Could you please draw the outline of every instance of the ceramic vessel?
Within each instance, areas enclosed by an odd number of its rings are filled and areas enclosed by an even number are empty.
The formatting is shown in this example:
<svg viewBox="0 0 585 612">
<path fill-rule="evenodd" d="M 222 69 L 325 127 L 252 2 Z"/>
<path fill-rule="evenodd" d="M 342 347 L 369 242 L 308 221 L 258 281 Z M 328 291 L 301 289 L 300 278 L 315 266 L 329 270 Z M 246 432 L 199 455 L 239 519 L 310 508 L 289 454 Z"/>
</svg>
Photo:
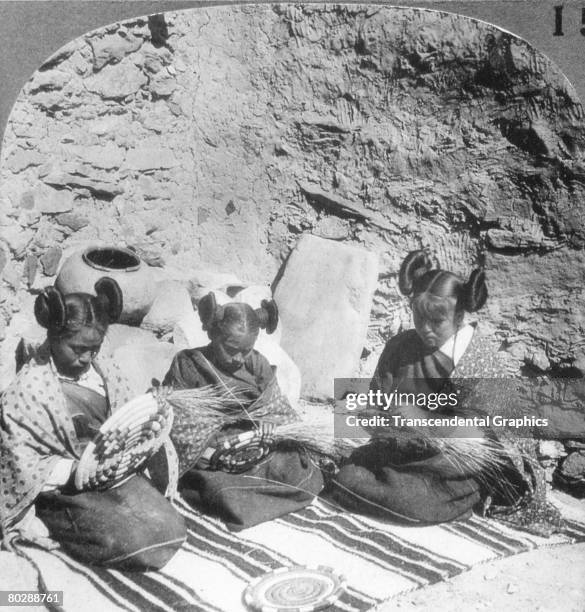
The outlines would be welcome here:
<svg viewBox="0 0 585 612">
<path fill-rule="evenodd" d="M 137 254 L 126 248 L 114 246 L 94 246 L 73 253 L 63 264 L 54 285 L 63 293 L 84 292 L 94 294 L 94 285 L 99 278 L 107 276 L 117 281 L 123 293 L 123 311 L 119 322 L 138 324 L 151 307 L 155 296 L 155 284 L 149 267 L 140 258 Z"/>
</svg>

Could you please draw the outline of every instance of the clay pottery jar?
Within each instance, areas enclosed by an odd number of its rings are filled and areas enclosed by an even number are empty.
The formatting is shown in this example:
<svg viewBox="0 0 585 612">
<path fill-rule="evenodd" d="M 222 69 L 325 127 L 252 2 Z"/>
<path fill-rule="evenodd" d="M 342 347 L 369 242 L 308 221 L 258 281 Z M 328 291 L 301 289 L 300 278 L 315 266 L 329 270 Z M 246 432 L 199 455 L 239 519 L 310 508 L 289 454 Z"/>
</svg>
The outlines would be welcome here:
<svg viewBox="0 0 585 612">
<path fill-rule="evenodd" d="M 76 292 L 95 294 L 94 286 L 98 279 L 107 276 L 115 280 L 120 286 L 123 296 L 123 308 L 120 323 L 139 324 L 152 305 L 155 295 L 155 283 L 148 265 L 143 262 L 137 254 L 126 248 L 115 246 L 92 246 L 74 253 L 64 262 L 54 284 L 64 294 Z"/>
</svg>

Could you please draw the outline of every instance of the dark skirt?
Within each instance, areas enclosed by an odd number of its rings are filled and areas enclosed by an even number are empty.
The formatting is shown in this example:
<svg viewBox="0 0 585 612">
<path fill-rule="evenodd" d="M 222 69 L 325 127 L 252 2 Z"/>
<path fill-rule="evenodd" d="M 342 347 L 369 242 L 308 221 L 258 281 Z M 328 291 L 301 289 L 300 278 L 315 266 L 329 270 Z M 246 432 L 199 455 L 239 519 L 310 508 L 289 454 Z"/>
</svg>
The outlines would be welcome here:
<svg viewBox="0 0 585 612">
<path fill-rule="evenodd" d="M 430 454 L 417 448 L 399 447 L 383 442 L 373 442 L 357 449 L 331 482 L 326 495 L 336 503 L 351 511 L 388 519 L 402 524 L 432 524 L 467 518 L 481 498 L 479 485 L 471 474 L 463 473 L 440 454 Z"/>
<path fill-rule="evenodd" d="M 301 509 L 310 504 L 323 488 L 323 479 L 321 471 L 308 454 L 301 450 L 281 451 L 274 451 L 250 469 L 242 473 L 232 473 L 192 468 L 182 478 L 179 485 L 182 496 L 193 506 L 221 518 L 231 530 L 238 531 Z"/>
<path fill-rule="evenodd" d="M 136 474 L 118 487 L 102 491 L 81 492 L 70 495 L 56 491 L 41 494 L 36 500 L 36 513 L 49 529 L 51 537 L 57 541 L 70 556 L 82 562 L 125 570 L 138 571 L 162 568 L 180 547 L 186 537 L 186 529 L 183 519 L 166 498 L 153 487 L 149 480 Z"/>
</svg>

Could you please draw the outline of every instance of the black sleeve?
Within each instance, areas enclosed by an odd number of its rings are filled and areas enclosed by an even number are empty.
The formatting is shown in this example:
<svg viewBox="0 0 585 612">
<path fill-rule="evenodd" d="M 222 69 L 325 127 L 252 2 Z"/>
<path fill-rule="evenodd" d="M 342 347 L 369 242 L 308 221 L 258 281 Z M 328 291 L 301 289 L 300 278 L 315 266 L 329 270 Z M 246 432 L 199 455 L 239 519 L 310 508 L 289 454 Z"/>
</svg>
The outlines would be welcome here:
<svg viewBox="0 0 585 612">
<path fill-rule="evenodd" d="M 205 381 L 203 381 L 201 376 L 193 362 L 186 351 L 181 351 L 175 357 L 163 381 L 163 386 L 171 386 L 176 389 L 183 389 L 198 388 L 205 385 Z"/>
<path fill-rule="evenodd" d="M 399 334 L 389 340 L 386 344 L 380 357 L 370 384 L 370 390 L 377 391 L 379 390 L 386 393 L 390 393 L 393 389 L 394 377 L 394 373 L 399 360 L 402 343 L 404 338 L 403 334 Z"/>
<path fill-rule="evenodd" d="M 252 371 L 258 386 L 261 391 L 264 391 L 275 376 L 275 370 L 270 364 L 267 358 L 263 354 L 256 350 L 254 350 L 252 361 Z"/>
</svg>

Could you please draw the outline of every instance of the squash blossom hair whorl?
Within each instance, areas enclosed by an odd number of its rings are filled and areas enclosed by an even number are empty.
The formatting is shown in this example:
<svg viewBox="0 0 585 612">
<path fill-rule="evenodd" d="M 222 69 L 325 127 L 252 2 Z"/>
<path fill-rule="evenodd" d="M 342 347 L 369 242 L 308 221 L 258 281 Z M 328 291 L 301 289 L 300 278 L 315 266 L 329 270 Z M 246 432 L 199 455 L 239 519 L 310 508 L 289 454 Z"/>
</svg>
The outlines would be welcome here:
<svg viewBox="0 0 585 612">
<path fill-rule="evenodd" d="M 233 302 L 223 305 L 218 305 L 212 292 L 200 299 L 198 306 L 198 311 L 204 330 L 208 332 L 209 336 L 225 338 L 235 331 L 244 334 L 257 334 L 262 328 L 270 335 L 276 329 L 278 322 L 278 309 L 274 300 L 263 300 L 260 308 L 254 309 L 248 304 L 240 302 Z"/>
<path fill-rule="evenodd" d="M 116 322 L 120 317 L 123 306 L 123 297 L 119 286 L 114 280 L 108 277 L 102 277 L 94 286 L 97 295 L 79 292 L 63 295 L 59 290 L 53 287 L 46 287 L 35 301 L 34 312 L 38 323 L 47 330 L 49 339 L 56 339 L 75 334 L 84 327 L 92 327 L 104 334 L 110 324 Z"/>
<path fill-rule="evenodd" d="M 472 271 L 468 280 L 464 281 L 458 276 L 450 272 L 439 269 L 434 269 L 430 258 L 427 252 L 419 249 L 408 254 L 402 263 L 399 273 L 399 286 L 401 293 L 412 298 L 412 306 L 422 315 L 429 319 L 445 319 L 448 315 L 451 305 L 455 300 L 455 315 L 457 320 L 461 321 L 465 312 L 474 312 L 482 308 L 488 296 L 484 270 L 477 268 Z"/>
</svg>

